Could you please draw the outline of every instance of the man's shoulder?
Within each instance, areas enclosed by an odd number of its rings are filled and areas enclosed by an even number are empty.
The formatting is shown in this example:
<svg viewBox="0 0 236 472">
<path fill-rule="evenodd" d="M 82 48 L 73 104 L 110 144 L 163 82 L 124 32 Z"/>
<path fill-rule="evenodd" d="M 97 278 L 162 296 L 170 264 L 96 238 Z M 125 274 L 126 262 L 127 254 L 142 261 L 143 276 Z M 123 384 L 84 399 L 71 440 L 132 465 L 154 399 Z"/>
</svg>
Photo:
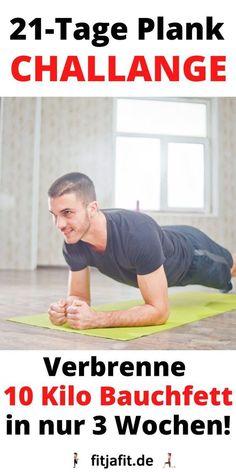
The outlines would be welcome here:
<svg viewBox="0 0 236 472">
<path fill-rule="evenodd" d="M 80 240 L 80 241 L 77 242 L 72 244 L 69 244 L 64 241 L 63 240 L 63 244 L 62 249 L 64 254 L 74 254 L 79 252 L 77 251 L 83 251 L 85 244 L 84 242 Z"/>
<path fill-rule="evenodd" d="M 86 253 L 84 249 L 84 245 L 83 241 L 79 241 L 79 242 L 73 244 L 69 244 L 64 241 L 63 246 L 63 255 L 68 265 L 72 271 L 78 271 L 83 269 L 87 266 Z"/>
<path fill-rule="evenodd" d="M 145 213 L 144 213 L 137 211 L 125 209 L 117 208 L 110 208 L 108 209 L 102 209 L 102 211 L 108 219 L 118 223 L 119 224 L 123 222 L 127 222 L 127 223 L 140 225 L 141 224 L 147 224 L 149 223 L 158 226 L 157 222 L 151 217 Z"/>
<path fill-rule="evenodd" d="M 149 215 L 139 212 L 130 210 L 122 209 L 104 209 L 104 213 L 107 219 L 108 229 L 108 235 L 119 240 L 123 240 L 124 244 L 133 245 L 142 245 L 148 243 L 153 237 L 155 240 L 157 233 L 159 237 L 160 235 L 161 229 L 154 219 L 152 219 Z"/>
</svg>

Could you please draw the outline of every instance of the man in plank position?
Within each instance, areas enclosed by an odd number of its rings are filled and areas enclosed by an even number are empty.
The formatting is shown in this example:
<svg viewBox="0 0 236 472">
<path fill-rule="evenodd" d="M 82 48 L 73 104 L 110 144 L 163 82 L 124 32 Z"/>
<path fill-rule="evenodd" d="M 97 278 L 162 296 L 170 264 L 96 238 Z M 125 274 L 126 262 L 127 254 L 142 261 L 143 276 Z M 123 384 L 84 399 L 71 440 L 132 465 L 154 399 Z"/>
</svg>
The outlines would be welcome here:
<svg viewBox="0 0 236 472">
<path fill-rule="evenodd" d="M 56 325 L 67 323 L 75 329 L 83 329 L 101 327 L 142 326 L 165 324 L 169 315 L 168 286 L 184 286 L 190 284 L 198 284 L 228 292 L 232 289 L 231 278 L 236 276 L 236 256 L 216 243 L 198 229 L 188 226 L 167 226 L 161 227 L 149 216 L 141 213 L 127 210 L 115 209 L 99 210 L 94 185 L 88 176 L 75 172 L 59 177 L 51 186 L 48 192 L 49 198 L 49 210 L 57 227 L 64 235 L 63 253 L 70 270 L 67 298 L 51 304 L 48 311 L 51 322 Z M 120 282 L 139 288 L 144 301 L 143 305 L 124 310 L 107 312 L 95 312 L 90 306 L 89 266 L 97 267 L 99 271 Z"/>
</svg>

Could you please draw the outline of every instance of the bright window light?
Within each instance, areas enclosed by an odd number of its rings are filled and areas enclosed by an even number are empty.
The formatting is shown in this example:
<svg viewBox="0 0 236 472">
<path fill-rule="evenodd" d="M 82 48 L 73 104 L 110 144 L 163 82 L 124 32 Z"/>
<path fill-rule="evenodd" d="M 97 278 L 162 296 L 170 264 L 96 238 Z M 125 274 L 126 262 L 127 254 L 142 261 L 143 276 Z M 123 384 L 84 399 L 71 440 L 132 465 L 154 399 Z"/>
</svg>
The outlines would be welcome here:
<svg viewBox="0 0 236 472">
<path fill-rule="evenodd" d="M 205 137 L 207 132 L 206 111 L 206 104 L 179 102 L 173 101 L 143 100 L 119 99 L 117 106 L 117 132 L 128 132 L 173 135 L 178 136 L 182 135 L 189 136 L 201 136 Z"/>
<path fill-rule="evenodd" d="M 168 206 L 174 208 L 204 208 L 204 146 L 200 144 L 172 143 L 168 145 L 168 182 L 167 186 L 168 190 Z"/>
<path fill-rule="evenodd" d="M 214 100 L 207 98 L 168 98 L 162 99 L 122 98 L 116 100 L 116 166 L 115 189 L 115 206 L 125 208 L 136 209 L 138 200 L 141 211 L 181 211 L 206 212 L 210 210 L 212 204 L 211 199 L 211 167 L 210 152 L 213 148 L 212 141 Z"/>
<path fill-rule="evenodd" d="M 160 143 L 158 139 L 140 138 L 134 138 L 118 137 L 116 147 L 116 207 L 127 208 L 135 210 L 137 205 L 137 201 L 139 201 L 140 209 L 148 209 L 153 210 L 160 207 Z"/>
</svg>

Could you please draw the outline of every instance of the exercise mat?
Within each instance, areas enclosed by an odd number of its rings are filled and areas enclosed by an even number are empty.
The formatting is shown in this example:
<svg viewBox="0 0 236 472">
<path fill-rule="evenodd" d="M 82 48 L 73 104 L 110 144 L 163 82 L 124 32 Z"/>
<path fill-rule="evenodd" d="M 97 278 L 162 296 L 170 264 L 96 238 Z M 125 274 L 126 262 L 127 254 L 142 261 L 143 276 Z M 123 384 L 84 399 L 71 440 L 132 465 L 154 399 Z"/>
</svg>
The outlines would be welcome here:
<svg viewBox="0 0 236 472">
<path fill-rule="evenodd" d="M 236 309 L 236 295 L 232 294 L 228 294 L 201 292 L 182 292 L 169 295 L 171 311 L 169 319 L 166 324 L 159 326 L 133 327 L 105 328 L 101 328 L 81 330 L 76 330 L 70 327 L 66 324 L 62 326 L 54 326 L 49 320 L 47 314 L 40 314 L 25 316 L 19 316 L 7 319 L 9 321 L 31 325 L 36 327 L 47 328 L 55 330 L 106 338 L 117 340 L 126 341 L 168 330 L 190 323 Z M 97 311 L 107 311 L 124 310 L 144 303 L 140 300 L 129 301 L 99 305 L 92 307 Z"/>
</svg>

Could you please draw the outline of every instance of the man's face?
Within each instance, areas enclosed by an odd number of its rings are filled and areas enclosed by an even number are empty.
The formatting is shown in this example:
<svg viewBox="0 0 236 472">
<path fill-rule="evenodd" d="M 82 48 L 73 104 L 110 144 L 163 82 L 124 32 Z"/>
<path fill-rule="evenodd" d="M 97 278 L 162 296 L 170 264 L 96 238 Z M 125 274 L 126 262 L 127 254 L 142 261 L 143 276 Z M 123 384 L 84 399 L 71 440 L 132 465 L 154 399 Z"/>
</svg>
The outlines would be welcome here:
<svg viewBox="0 0 236 472">
<path fill-rule="evenodd" d="M 88 206 L 86 206 L 80 201 L 75 193 L 69 193 L 61 196 L 53 198 L 49 198 L 49 211 L 53 216 L 53 221 L 59 230 L 63 233 L 65 241 L 69 244 L 73 244 L 84 238 L 90 227 L 90 218 L 89 213 Z"/>
</svg>

